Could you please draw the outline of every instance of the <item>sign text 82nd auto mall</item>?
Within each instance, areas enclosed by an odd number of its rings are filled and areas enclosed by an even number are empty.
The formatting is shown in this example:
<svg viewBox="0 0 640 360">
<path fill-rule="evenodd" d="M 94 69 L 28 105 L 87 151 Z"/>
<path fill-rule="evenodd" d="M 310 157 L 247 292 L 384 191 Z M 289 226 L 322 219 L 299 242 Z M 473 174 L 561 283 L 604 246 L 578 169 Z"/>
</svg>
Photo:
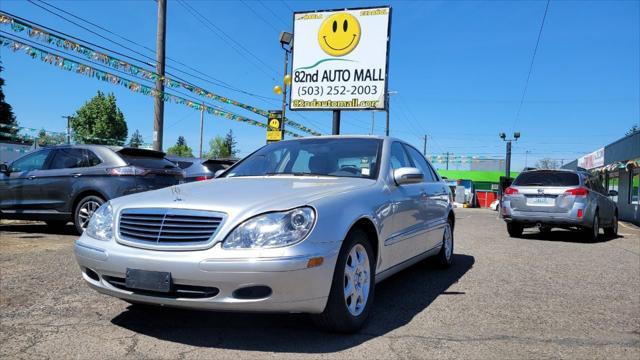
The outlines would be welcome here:
<svg viewBox="0 0 640 360">
<path fill-rule="evenodd" d="M 293 110 L 359 110 L 370 109 L 381 110 L 386 108 L 385 97 L 387 82 L 389 27 L 391 8 L 381 7 L 297 13 L 294 14 L 294 32 L 293 73 L 290 107 Z"/>
</svg>

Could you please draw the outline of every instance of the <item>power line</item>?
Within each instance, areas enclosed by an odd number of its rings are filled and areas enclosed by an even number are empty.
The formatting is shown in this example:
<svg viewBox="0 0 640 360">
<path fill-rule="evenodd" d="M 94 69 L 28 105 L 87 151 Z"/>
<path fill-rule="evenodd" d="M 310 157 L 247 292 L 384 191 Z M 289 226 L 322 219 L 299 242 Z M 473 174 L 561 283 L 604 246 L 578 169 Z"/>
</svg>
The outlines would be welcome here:
<svg viewBox="0 0 640 360">
<path fill-rule="evenodd" d="M 262 100 L 274 100 L 276 99 L 256 94 L 237 88 L 230 84 L 224 81 L 202 72 L 180 61 L 167 56 L 166 58 L 195 72 L 206 77 L 206 78 L 193 74 L 171 65 L 167 65 L 167 67 L 189 76 L 226 89 L 247 95 Z M 98 28 L 104 31 L 145 49 L 155 54 L 156 51 L 144 45 L 131 40 L 88 20 L 41 0 L 38 1 L 66 14 Z M 35 3 L 31 0 L 27 0 L 32 4 L 41 8 L 69 22 L 95 34 L 95 33 L 59 14 L 57 14 Z M 136 52 L 145 58 L 154 62 L 151 63 L 130 57 L 129 58 L 150 66 L 154 66 L 155 61 L 152 57 Z M 118 42 L 103 36 L 99 35 L 102 38 L 125 49 L 129 49 Z M 177 76 L 167 71 L 167 74 L 179 79 Z M 110 52 L 118 53 L 110 49 Z M 127 55 L 117 53 L 122 56 Z"/>
<path fill-rule="evenodd" d="M 239 48 L 245 51 L 266 68 L 270 70 L 274 73 L 278 73 L 274 68 L 267 64 L 259 57 L 236 40 L 219 27 L 212 22 L 206 17 L 201 14 L 200 12 L 183 0 L 178 0 L 178 3 L 184 7 L 194 17 L 203 24 L 211 31 L 228 44 L 239 54 L 246 59 L 248 58 L 237 49 Z M 262 69 L 260 69 L 263 73 L 271 78 L 275 83 L 276 79 Z M 230 40 L 235 46 L 229 43 Z M 220 34 L 225 35 L 221 38 Z M 255 66 L 257 64 L 251 63 Z"/>
<path fill-rule="evenodd" d="M 281 31 L 269 21 L 256 11 L 243 0 L 240 0 L 251 12 L 259 18 L 266 24 L 273 29 L 278 33 Z"/>
<path fill-rule="evenodd" d="M 538 48 L 546 18 L 548 11 L 550 0 L 547 0 L 543 17 L 540 26 L 534 50 L 532 56 L 527 77 L 520 102 L 518 108 L 516 116 L 512 127 L 512 131 L 514 129 L 518 122 L 523 104 L 525 98 L 533 67 Z"/>
<path fill-rule="evenodd" d="M 283 20 L 282 19 L 279 14 L 278 14 L 265 4 L 265 2 L 261 0 L 258 0 L 258 3 L 273 15 L 274 17 L 275 18 L 279 20 L 281 24 L 283 24 L 287 29 L 289 26 L 289 24 L 288 24 Z"/>
</svg>

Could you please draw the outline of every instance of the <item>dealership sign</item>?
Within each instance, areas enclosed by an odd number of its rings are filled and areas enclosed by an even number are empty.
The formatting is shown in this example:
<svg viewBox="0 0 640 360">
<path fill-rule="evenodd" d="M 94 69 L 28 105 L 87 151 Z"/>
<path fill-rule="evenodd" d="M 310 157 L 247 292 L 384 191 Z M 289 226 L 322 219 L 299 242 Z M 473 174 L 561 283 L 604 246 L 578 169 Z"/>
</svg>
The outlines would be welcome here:
<svg viewBox="0 0 640 360">
<path fill-rule="evenodd" d="M 366 8 L 294 13 L 294 39 L 290 109 L 295 110 L 339 110 L 386 109 L 385 94 L 387 90 L 388 51 L 389 45 L 389 27 L 391 15 L 391 7 Z"/>
<path fill-rule="evenodd" d="M 596 168 L 604 166 L 604 147 L 597 150 L 578 159 L 578 164 L 577 166 L 585 169 L 589 169 Z"/>
</svg>

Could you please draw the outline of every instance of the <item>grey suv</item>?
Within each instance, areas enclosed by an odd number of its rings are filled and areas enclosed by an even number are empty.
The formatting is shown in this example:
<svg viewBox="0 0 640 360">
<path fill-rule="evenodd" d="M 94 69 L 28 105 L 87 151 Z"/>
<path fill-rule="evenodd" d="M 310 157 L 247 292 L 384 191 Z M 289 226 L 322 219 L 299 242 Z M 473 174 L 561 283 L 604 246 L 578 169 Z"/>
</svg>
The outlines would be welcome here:
<svg viewBox="0 0 640 360">
<path fill-rule="evenodd" d="M 525 227 L 537 226 L 541 232 L 550 231 L 552 227 L 569 228 L 577 228 L 582 230 L 587 240 L 596 241 L 600 228 L 604 228 L 605 234 L 609 236 L 616 236 L 618 228 L 618 212 L 616 204 L 608 196 L 616 196 L 617 192 L 613 190 L 607 193 L 597 178 L 584 171 L 552 170 L 536 170 L 521 173 L 508 188 L 504 191 L 502 203 L 502 215 L 507 224 L 507 230 L 512 237 L 520 237 Z"/>
<path fill-rule="evenodd" d="M 0 164 L 0 219 L 44 220 L 51 226 L 61 226 L 73 221 L 79 233 L 83 232 L 91 215 L 102 203 L 120 196 L 179 184 L 183 179 L 182 171 L 173 163 L 164 158 L 165 153 L 149 150 L 98 145 L 76 145 L 45 148 L 30 153 L 16 160 L 10 165 Z"/>
</svg>

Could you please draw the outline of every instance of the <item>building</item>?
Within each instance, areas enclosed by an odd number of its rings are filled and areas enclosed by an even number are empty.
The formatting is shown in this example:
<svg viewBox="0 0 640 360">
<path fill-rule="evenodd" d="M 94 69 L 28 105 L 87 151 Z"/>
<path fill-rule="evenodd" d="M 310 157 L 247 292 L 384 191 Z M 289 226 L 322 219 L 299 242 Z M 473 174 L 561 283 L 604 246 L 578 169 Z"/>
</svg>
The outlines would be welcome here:
<svg viewBox="0 0 640 360">
<path fill-rule="evenodd" d="M 639 185 L 640 181 L 640 130 L 620 139 L 602 148 L 564 165 L 563 168 L 575 170 L 579 167 L 589 170 L 598 175 L 606 190 L 615 190 L 618 194 L 611 198 L 617 203 L 619 219 L 640 225 Z"/>
<path fill-rule="evenodd" d="M 500 182 L 500 178 L 505 175 L 503 171 L 482 171 L 460 170 L 447 170 L 439 169 L 438 172 L 441 176 L 445 177 L 450 181 L 459 183 L 459 185 L 465 185 L 470 182 L 471 191 L 476 195 L 472 205 L 482 207 L 489 207 L 492 201 L 498 198 Z M 511 177 L 515 177 L 520 173 L 516 172 L 511 172 Z"/>
</svg>

